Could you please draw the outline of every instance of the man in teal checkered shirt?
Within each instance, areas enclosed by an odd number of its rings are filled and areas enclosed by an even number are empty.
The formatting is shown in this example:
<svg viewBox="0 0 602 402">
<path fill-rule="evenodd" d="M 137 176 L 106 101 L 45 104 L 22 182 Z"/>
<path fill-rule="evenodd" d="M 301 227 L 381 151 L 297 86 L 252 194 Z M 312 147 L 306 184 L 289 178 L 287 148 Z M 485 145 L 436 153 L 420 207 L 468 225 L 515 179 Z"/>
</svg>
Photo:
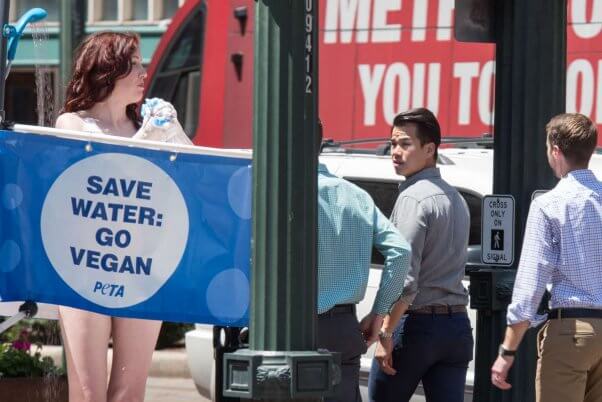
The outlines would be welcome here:
<svg viewBox="0 0 602 402">
<path fill-rule="evenodd" d="M 375 205 L 369 194 L 355 185 L 331 174 L 324 165 L 319 165 L 318 177 L 318 347 L 342 353 L 342 380 L 335 397 L 324 399 L 329 402 L 350 402 L 361 401 L 359 390 L 359 372 L 361 355 L 366 352 L 368 345 L 377 339 L 385 315 L 401 295 L 410 260 L 410 247 L 397 230 Z M 367 286 L 373 245 L 383 255 L 385 259 L 379 288 L 370 314 L 359 323 L 355 314 L 355 305 L 363 299 Z"/>
</svg>

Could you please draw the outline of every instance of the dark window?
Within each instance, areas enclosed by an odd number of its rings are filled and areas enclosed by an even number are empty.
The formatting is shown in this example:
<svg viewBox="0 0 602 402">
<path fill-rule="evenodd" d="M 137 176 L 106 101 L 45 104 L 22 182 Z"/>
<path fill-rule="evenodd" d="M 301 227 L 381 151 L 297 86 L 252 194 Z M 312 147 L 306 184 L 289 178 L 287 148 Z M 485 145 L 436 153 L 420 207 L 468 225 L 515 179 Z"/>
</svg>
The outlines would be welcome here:
<svg viewBox="0 0 602 402">
<path fill-rule="evenodd" d="M 199 110 L 200 84 L 200 72 L 192 72 L 188 75 L 188 79 L 187 81 L 188 87 L 186 91 L 187 97 L 184 101 L 184 105 L 179 106 L 181 110 L 185 110 L 185 115 L 181 120 L 185 131 L 189 133 L 194 133 L 198 124 Z"/>
<path fill-rule="evenodd" d="M 469 245 L 481 245 L 481 219 L 482 199 L 478 196 L 464 191 L 460 191 L 460 193 L 467 203 L 470 214 L 470 220 Z"/>
<path fill-rule="evenodd" d="M 186 131 L 185 123 L 188 116 L 189 112 L 187 105 L 189 88 L 189 78 L 190 74 L 181 75 L 181 76 L 178 82 L 174 95 L 172 99 L 172 103 L 178 112 L 178 119 L 185 130 Z"/>
<path fill-rule="evenodd" d="M 199 10 L 184 22 L 182 31 L 178 35 L 174 45 L 165 59 L 165 63 L 162 67 L 161 72 L 167 72 L 175 70 L 192 68 L 197 69 L 200 67 L 202 46 L 202 36 L 203 32 L 202 25 L 202 12 Z"/>
<path fill-rule="evenodd" d="M 148 0 L 136 0 L 133 2 L 132 19 L 133 20 L 148 20 Z"/>
<path fill-rule="evenodd" d="M 369 193 L 378 208 L 382 211 L 385 216 L 390 217 L 399 191 L 398 188 L 400 183 L 396 182 L 382 182 L 359 179 L 352 179 L 350 181 Z"/>
<path fill-rule="evenodd" d="M 392 211 L 398 195 L 398 187 L 399 183 L 395 182 L 378 181 L 362 179 L 347 179 L 355 184 L 369 193 L 373 199 L 377 207 L 382 211 L 384 215 L 390 218 Z M 470 220 L 469 243 L 469 248 L 478 253 L 480 259 L 480 249 L 478 249 L 481 243 L 481 197 L 471 193 L 459 190 L 461 196 L 466 200 L 470 214 Z M 379 265 L 384 265 L 384 259 L 378 250 L 373 249 L 372 256 L 372 264 Z"/>
<path fill-rule="evenodd" d="M 179 75 L 175 74 L 163 76 L 158 76 L 153 80 L 152 86 L 149 92 L 149 97 L 158 97 L 167 100 L 171 101 L 178 81 Z"/>
<path fill-rule="evenodd" d="M 178 118 L 185 132 L 193 134 L 198 122 L 198 109 L 195 108 L 198 104 L 200 79 L 200 74 L 197 72 L 191 72 L 193 73 L 182 75 L 175 92 L 172 103 L 178 112 Z"/>
<path fill-rule="evenodd" d="M 171 18 L 175 13 L 179 7 L 178 0 L 162 0 L 163 12 L 162 18 Z"/>
<path fill-rule="evenodd" d="M 384 215 L 390 218 L 398 193 L 399 182 L 392 182 L 374 181 L 362 179 L 347 179 L 369 193 L 376 205 Z M 384 265 L 384 258 L 380 252 L 377 249 L 373 248 L 372 255 L 372 264 L 380 265 Z"/>
<path fill-rule="evenodd" d="M 118 5 L 118 0 L 103 0 L 102 5 L 102 9 L 101 20 L 106 21 L 116 21 L 118 18 L 118 11 L 117 13 Z"/>
<path fill-rule="evenodd" d="M 6 81 L 6 86 L 5 107 L 7 120 L 14 121 L 23 124 L 29 124 L 50 126 L 54 125 L 55 114 L 57 109 L 55 108 L 56 102 L 53 89 L 56 77 L 56 73 L 52 70 L 42 69 L 40 77 L 37 80 L 35 72 L 20 71 L 15 68 L 9 75 Z M 43 91 L 37 91 L 36 80 L 40 84 L 39 88 L 43 88 Z M 30 105 L 24 108 L 23 105 Z"/>
<path fill-rule="evenodd" d="M 185 20 L 168 48 L 162 57 L 162 61 L 150 87 L 147 97 L 157 97 L 167 100 L 173 104 L 178 114 L 178 118 L 188 136 L 192 138 L 195 134 L 198 121 L 198 109 L 200 89 L 200 76 L 202 56 L 205 14 L 204 7 L 199 7 Z"/>
<path fill-rule="evenodd" d="M 16 5 L 16 16 L 17 20 L 27 11 L 32 8 L 39 7 L 43 8 L 47 11 L 48 15 L 44 21 L 49 22 L 54 22 L 58 21 L 59 9 L 60 4 L 58 0 L 20 0 L 15 2 L 11 2 L 11 7 Z"/>
</svg>

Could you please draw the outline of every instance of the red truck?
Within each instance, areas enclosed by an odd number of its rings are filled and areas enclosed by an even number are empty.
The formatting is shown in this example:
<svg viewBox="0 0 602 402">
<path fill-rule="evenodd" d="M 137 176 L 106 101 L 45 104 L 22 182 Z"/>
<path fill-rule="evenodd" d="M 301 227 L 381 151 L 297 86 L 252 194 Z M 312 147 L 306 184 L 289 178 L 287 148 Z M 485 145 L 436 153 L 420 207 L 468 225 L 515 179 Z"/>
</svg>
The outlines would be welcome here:
<svg viewBox="0 0 602 402">
<path fill-rule="evenodd" d="M 440 121 L 444 135 L 468 137 L 479 136 L 492 131 L 493 119 L 495 45 L 456 42 L 453 36 L 454 0 L 319 0 L 320 115 L 328 137 L 341 140 L 387 136 L 392 119 L 397 112 L 411 107 L 426 106 L 435 112 Z M 177 12 L 157 48 L 150 66 L 147 97 L 156 96 L 172 101 L 179 113 L 180 121 L 196 144 L 208 146 L 246 148 L 252 146 L 252 131 L 254 0 L 188 0 Z M 584 113 L 602 125 L 602 0 L 568 0 L 567 111 Z"/>
</svg>

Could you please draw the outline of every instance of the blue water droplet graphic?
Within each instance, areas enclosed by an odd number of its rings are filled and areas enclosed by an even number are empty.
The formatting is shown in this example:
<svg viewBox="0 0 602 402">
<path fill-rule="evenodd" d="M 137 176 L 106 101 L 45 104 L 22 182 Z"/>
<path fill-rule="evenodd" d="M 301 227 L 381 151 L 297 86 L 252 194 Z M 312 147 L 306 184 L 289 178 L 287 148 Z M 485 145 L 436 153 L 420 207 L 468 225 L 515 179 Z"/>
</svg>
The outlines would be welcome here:
<svg viewBox="0 0 602 402">
<path fill-rule="evenodd" d="M 21 250 L 18 244 L 11 240 L 6 240 L 0 248 L 0 272 L 5 273 L 11 272 L 17 267 L 21 260 Z"/>
<path fill-rule="evenodd" d="M 20 186 L 10 183 L 5 185 L 2 194 L 2 203 L 5 209 L 12 210 L 18 208 L 21 204 L 23 200 L 23 192 Z"/>
<path fill-rule="evenodd" d="M 207 290 L 206 297 L 208 308 L 211 314 L 216 318 L 226 323 L 235 323 L 244 317 L 249 306 L 250 288 L 249 280 L 243 271 L 236 269 L 228 269 L 217 274 L 210 282 Z"/>
</svg>

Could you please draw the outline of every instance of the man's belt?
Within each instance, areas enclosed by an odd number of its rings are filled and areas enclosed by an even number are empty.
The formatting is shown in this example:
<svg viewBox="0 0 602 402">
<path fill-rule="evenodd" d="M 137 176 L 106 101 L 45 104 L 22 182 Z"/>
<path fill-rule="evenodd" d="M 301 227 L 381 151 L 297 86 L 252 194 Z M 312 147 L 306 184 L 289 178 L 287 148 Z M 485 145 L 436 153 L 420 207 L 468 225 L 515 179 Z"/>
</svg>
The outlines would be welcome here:
<svg viewBox="0 0 602 402">
<path fill-rule="evenodd" d="M 356 310 L 356 305 L 354 304 L 343 304 L 339 305 L 336 305 L 327 311 L 323 313 L 319 314 L 319 317 L 326 317 L 338 314 L 344 314 L 346 313 L 355 314 Z"/>
<path fill-rule="evenodd" d="M 561 308 L 557 309 L 552 309 L 548 315 L 549 320 L 550 319 L 575 318 L 602 318 L 602 309 L 576 308 Z"/>
<path fill-rule="evenodd" d="M 468 312 L 465 305 L 433 305 L 431 306 L 425 306 L 414 309 L 408 310 L 408 314 L 436 314 L 438 315 L 443 314 L 464 313 Z"/>
</svg>

